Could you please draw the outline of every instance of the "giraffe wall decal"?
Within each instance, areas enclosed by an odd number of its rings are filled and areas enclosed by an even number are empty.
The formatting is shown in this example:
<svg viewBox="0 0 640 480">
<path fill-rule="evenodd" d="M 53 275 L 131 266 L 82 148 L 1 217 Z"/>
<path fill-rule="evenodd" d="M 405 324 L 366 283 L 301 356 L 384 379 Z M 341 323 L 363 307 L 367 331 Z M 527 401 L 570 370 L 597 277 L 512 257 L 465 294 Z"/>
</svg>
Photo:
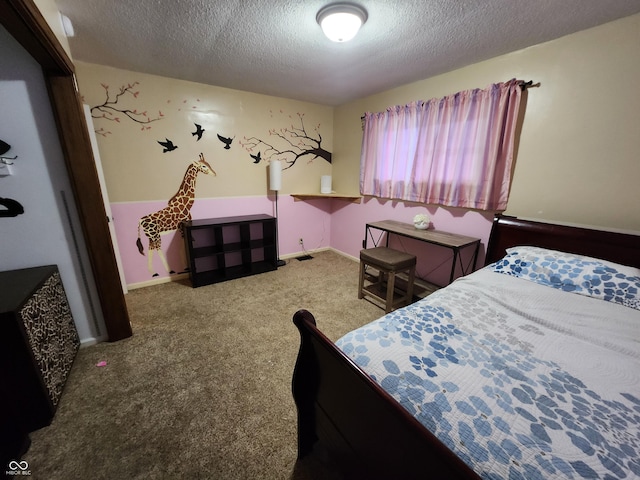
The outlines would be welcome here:
<svg viewBox="0 0 640 480">
<path fill-rule="evenodd" d="M 179 229 L 181 222 L 191 220 L 190 210 L 195 200 L 195 194 L 196 178 L 199 173 L 216 176 L 216 172 L 206 161 L 202 153 L 200 153 L 199 160 L 192 162 L 187 169 L 182 182 L 177 192 L 169 201 L 167 207 L 141 218 L 138 225 L 138 238 L 136 242 L 140 254 L 144 255 L 144 251 L 140 236 L 140 228 L 143 230 L 148 239 L 148 271 L 155 277 L 159 275 L 153 268 L 153 255 L 156 250 L 167 272 L 171 274 L 176 273 L 169 268 L 166 258 L 161 248 L 161 235 Z M 179 230 L 183 234 L 182 229 Z"/>
</svg>

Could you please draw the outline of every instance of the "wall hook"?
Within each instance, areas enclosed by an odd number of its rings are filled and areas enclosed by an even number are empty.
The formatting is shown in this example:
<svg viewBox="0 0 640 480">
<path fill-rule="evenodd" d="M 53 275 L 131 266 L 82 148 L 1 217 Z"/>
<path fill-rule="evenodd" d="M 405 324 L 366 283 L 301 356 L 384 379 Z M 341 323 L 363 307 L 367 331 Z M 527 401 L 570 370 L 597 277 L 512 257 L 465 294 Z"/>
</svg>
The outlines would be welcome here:
<svg viewBox="0 0 640 480">
<path fill-rule="evenodd" d="M 17 156 L 11 157 L 4 156 L 11 148 L 11 146 L 2 140 L 0 140 L 0 163 L 4 164 L 5 165 L 11 165 L 14 163 L 10 160 L 14 160 L 18 157 Z"/>
<path fill-rule="evenodd" d="M 24 209 L 22 205 L 18 201 L 8 198 L 4 198 L 0 197 L 0 207 L 7 207 L 5 208 L 0 208 L 0 217 L 14 217 L 20 214 L 24 214 Z"/>
</svg>

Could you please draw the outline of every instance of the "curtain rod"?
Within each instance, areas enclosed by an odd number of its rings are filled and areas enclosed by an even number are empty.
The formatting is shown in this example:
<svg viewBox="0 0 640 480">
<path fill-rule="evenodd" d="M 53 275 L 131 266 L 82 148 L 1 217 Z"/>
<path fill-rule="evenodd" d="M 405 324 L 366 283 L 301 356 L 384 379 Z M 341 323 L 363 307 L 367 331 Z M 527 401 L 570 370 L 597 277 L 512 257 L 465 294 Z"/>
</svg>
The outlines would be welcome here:
<svg viewBox="0 0 640 480">
<path fill-rule="evenodd" d="M 523 91 L 529 88 L 538 87 L 540 86 L 540 82 L 538 82 L 534 84 L 532 79 L 528 81 L 522 81 L 520 82 L 520 86 Z"/>
<path fill-rule="evenodd" d="M 540 82 L 536 82 L 534 85 L 533 80 L 525 81 L 521 80 L 523 81 L 520 81 L 519 85 L 523 91 L 527 90 L 528 88 L 539 87 L 540 87 Z M 359 119 L 364 120 L 365 116 L 363 114 Z"/>
</svg>

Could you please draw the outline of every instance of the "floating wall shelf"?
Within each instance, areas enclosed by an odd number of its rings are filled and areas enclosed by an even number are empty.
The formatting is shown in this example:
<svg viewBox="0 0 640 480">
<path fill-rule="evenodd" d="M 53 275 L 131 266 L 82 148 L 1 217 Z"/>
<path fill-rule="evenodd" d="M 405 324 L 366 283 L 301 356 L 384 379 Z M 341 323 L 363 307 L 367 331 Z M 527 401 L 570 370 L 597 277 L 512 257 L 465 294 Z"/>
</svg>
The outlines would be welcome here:
<svg viewBox="0 0 640 480">
<path fill-rule="evenodd" d="M 362 197 L 358 195 L 345 195 L 333 193 L 329 194 L 323 194 L 317 193 L 315 194 L 290 194 L 297 201 L 302 201 L 311 199 L 326 198 L 331 198 L 340 199 L 351 202 L 360 204 Z"/>
</svg>

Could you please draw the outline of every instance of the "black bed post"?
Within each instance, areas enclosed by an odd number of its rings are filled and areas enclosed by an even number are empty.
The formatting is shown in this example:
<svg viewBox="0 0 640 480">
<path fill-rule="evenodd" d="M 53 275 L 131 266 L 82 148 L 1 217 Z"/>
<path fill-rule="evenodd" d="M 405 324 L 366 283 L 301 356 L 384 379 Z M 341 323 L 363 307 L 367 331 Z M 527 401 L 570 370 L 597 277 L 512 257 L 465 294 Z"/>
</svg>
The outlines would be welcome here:
<svg viewBox="0 0 640 480">
<path fill-rule="evenodd" d="M 298 414 L 298 458 L 303 458 L 311 452 L 318 438 L 315 431 L 315 413 L 314 404 L 317 393 L 318 377 L 318 370 L 313 352 L 313 348 L 304 329 L 299 326 L 306 320 L 316 325 L 315 319 L 311 313 L 306 310 L 299 310 L 294 314 L 293 321 L 300 333 L 301 337 L 300 349 L 294 369 L 292 384 L 292 391 Z"/>
</svg>

